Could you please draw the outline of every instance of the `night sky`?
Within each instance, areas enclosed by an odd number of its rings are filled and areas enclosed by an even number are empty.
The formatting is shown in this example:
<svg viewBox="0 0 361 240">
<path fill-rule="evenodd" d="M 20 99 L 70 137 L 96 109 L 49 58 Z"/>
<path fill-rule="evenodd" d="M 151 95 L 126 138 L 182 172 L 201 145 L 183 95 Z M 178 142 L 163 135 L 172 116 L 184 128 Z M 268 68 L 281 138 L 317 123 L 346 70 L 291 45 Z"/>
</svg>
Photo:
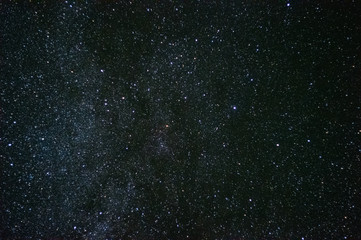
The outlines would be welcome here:
<svg viewBox="0 0 361 240">
<path fill-rule="evenodd" d="M 0 207 L 0 239 L 300 239 L 361 239 L 361 5 L 347 1 L 340 2 L 294 1 L 168 1 L 27 1 L 1 1 L 0 6 Z"/>
</svg>

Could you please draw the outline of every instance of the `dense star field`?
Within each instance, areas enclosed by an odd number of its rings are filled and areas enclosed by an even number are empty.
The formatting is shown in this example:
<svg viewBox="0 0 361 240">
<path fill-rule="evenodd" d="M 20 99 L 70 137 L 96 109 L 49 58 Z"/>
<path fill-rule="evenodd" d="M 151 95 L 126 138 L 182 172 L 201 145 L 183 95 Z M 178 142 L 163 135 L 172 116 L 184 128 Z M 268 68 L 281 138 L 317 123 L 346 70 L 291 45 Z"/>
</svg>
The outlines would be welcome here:
<svg viewBox="0 0 361 240">
<path fill-rule="evenodd" d="M 0 175 L 0 239 L 300 239 L 361 239 L 361 123 L 361 9 L 359 4 L 348 1 L 340 3 L 309 1 L 169 1 L 28 1 L 1 1 L 0 6 Z"/>
</svg>

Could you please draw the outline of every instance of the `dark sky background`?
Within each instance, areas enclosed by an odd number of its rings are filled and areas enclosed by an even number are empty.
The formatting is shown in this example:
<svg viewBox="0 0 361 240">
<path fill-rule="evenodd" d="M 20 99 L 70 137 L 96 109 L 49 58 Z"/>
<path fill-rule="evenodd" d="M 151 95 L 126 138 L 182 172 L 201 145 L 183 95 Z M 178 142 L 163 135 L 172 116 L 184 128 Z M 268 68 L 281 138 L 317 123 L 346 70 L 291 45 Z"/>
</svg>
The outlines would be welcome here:
<svg viewBox="0 0 361 240">
<path fill-rule="evenodd" d="M 361 239 L 361 164 L 360 159 L 361 113 L 361 9 L 359 4 L 346 1 L 336 3 L 311 1 L 208 1 L 62 1 L 36 1 L 24 3 L 20 1 L 1 1 L 0 6 L 0 161 L 1 172 L 0 239 L 300 239 Z"/>
</svg>

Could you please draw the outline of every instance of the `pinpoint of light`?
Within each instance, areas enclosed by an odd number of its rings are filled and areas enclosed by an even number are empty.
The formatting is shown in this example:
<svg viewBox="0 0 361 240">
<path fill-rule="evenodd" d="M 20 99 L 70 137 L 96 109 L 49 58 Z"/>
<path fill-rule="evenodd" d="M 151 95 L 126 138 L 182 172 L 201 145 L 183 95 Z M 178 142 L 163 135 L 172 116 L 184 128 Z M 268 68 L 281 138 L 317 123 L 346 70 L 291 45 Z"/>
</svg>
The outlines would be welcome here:
<svg viewBox="0 0 361 240">
<path fill-rule="evenodd" d="M 291 6 L 290 5 L 290 3 L 287 3 L 287 7 Z"/>
<path fill-rule="evenodd" d="M 232 106 L 232 109 L 235 110 L 238 108 L 236 106 Z"/>
</svg>

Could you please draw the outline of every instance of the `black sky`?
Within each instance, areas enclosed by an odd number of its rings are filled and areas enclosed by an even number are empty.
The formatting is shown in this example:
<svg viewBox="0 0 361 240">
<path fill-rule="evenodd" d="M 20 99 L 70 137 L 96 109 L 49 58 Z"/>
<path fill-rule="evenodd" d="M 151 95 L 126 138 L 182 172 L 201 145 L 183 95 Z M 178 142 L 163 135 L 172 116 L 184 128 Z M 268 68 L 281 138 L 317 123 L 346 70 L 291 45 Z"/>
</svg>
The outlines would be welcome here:
<svg viewBox="0 0 361 240">
<path fill-rule="evenodd" d="M 275 1 L 271 3 L 248 1 L 95 1 L 21 2 L 5 1 L 0 4 L 0 104 L 1 208 L 0 239 L 298 239 L 357 239 L 361 237 L 360 142 L 360 86 L 361 9 L 359 4 L 348 1 L 341 2 Z"/>
</svg>

